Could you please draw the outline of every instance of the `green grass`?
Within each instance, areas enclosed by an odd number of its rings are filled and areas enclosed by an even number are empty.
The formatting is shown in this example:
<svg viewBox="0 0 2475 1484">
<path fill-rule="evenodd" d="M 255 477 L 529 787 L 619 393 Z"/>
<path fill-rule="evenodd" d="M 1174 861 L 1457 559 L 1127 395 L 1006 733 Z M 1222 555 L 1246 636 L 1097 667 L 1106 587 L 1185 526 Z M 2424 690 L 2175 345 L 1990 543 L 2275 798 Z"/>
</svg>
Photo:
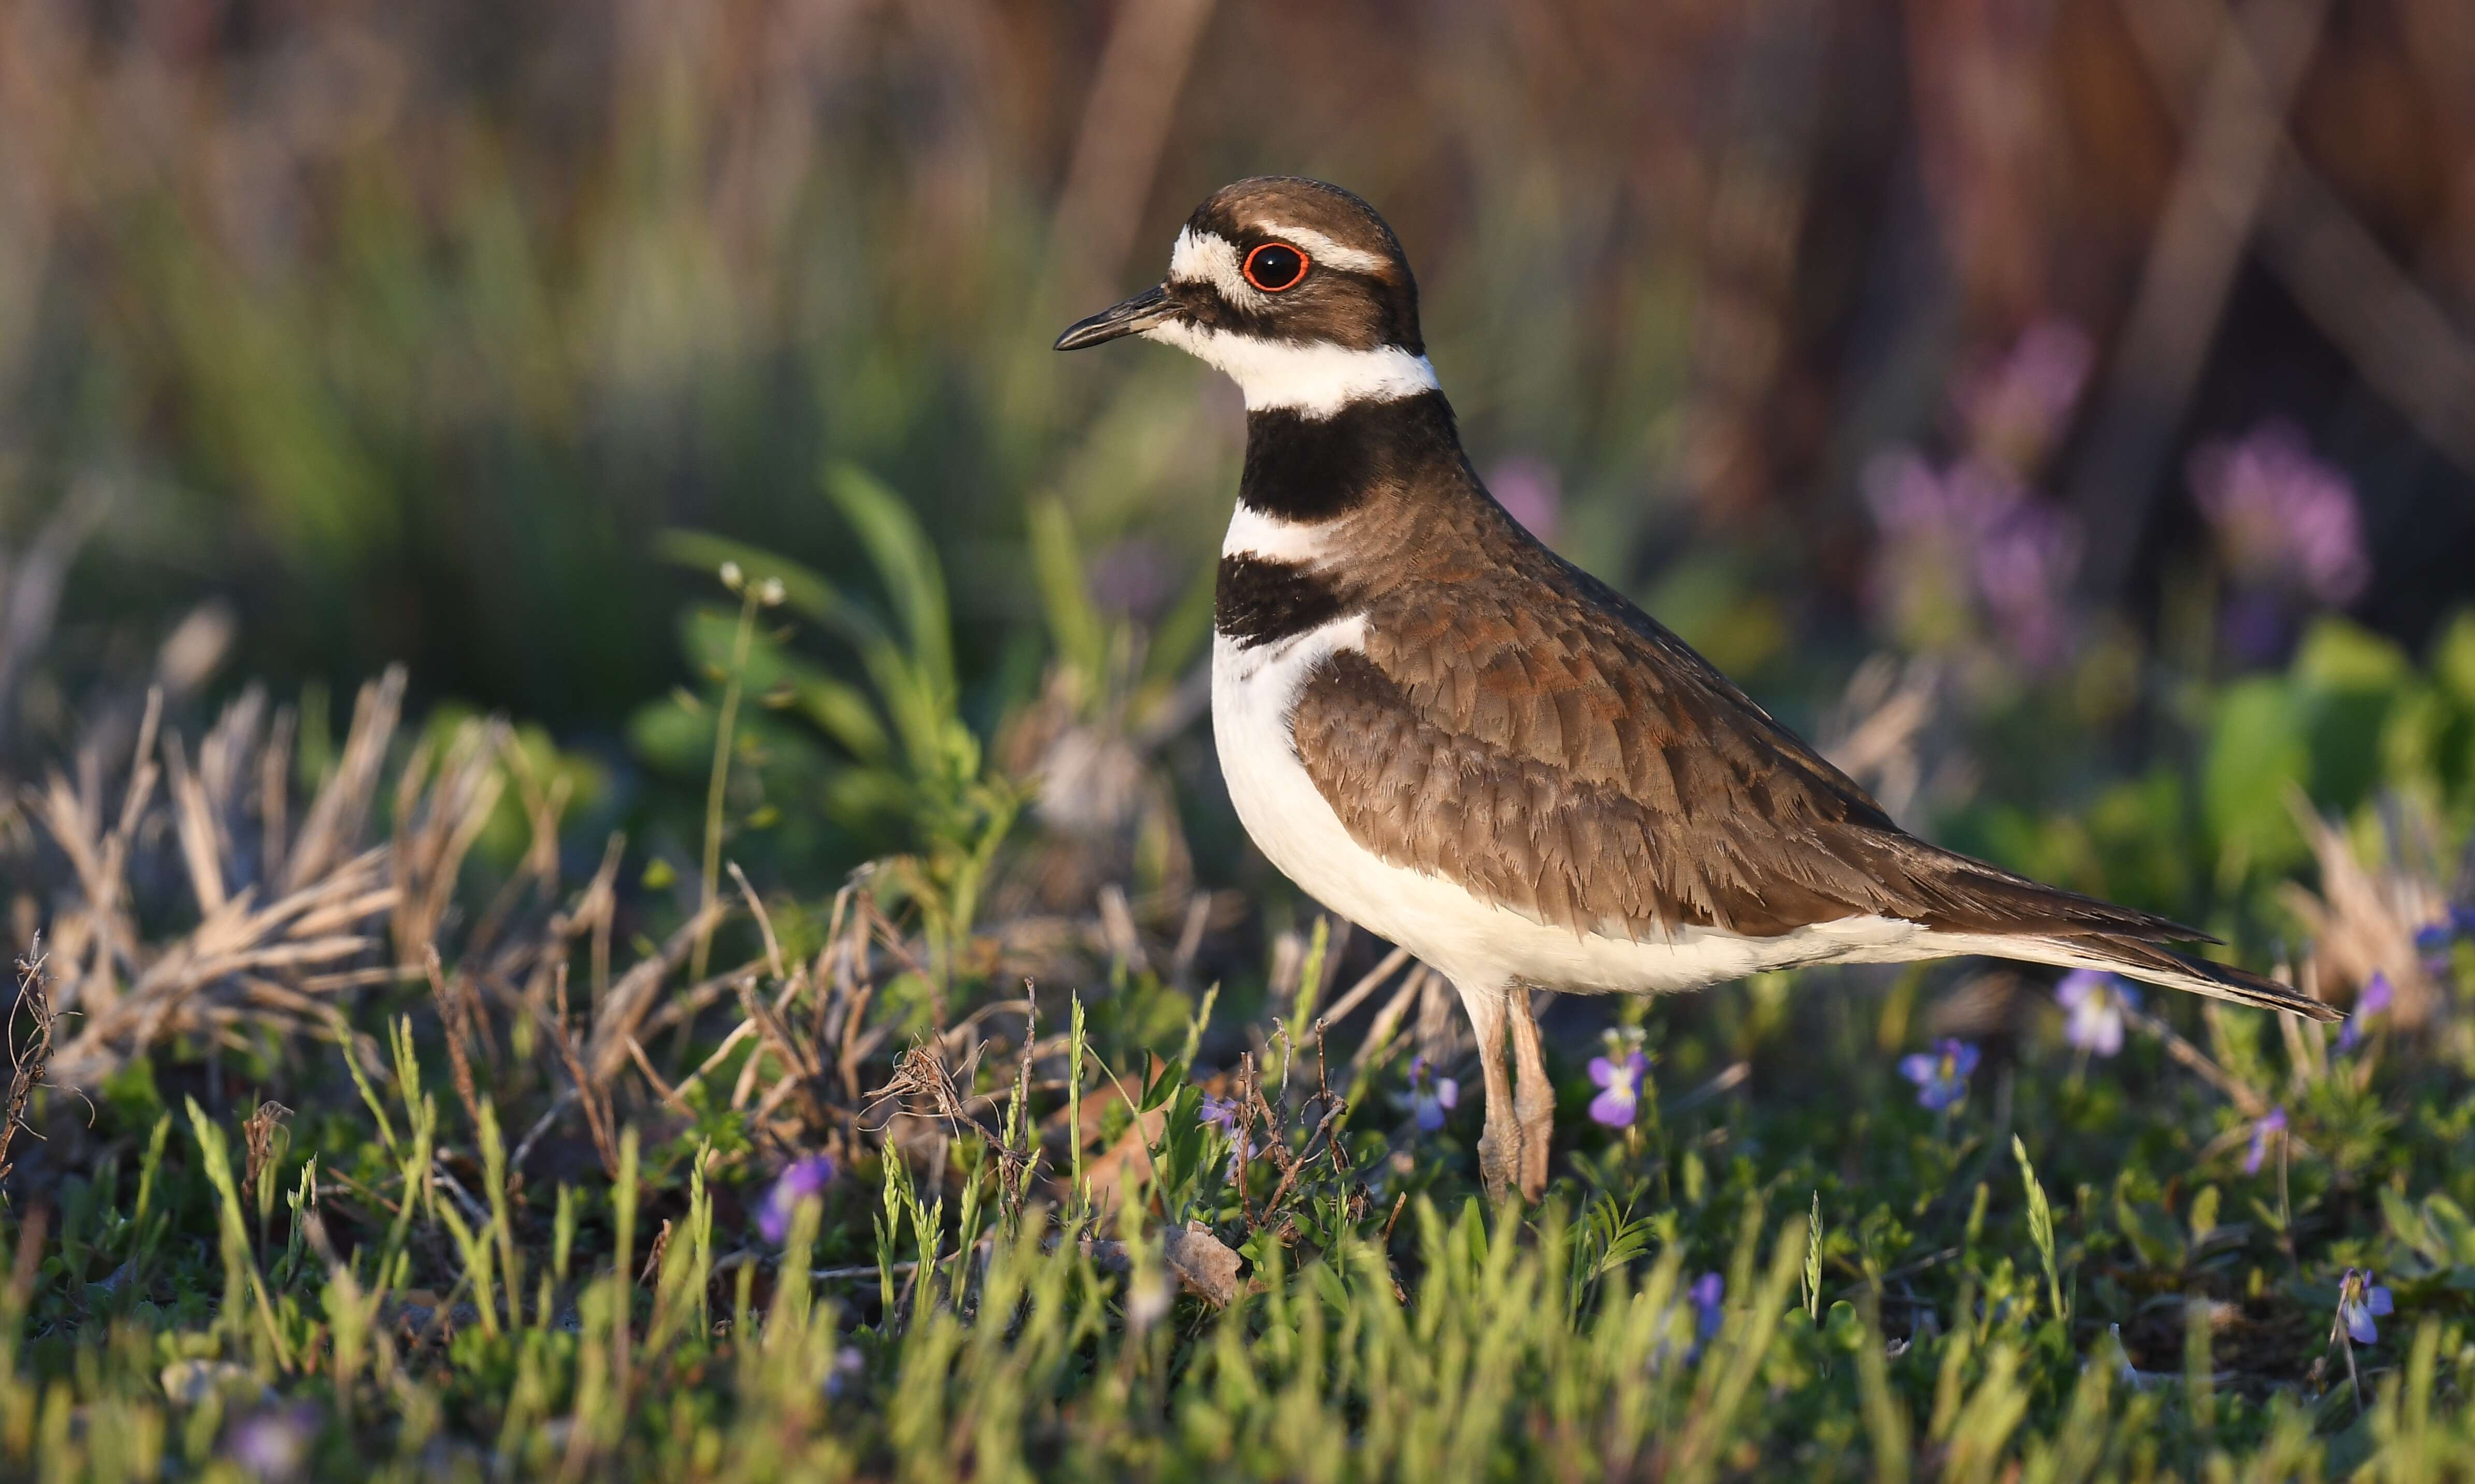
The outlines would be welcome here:
<svg viewBox="0 0 2475 1484">
<path fill-rule="evenodd" d="M 868 506 L 901 622 L 845 616 L 872 681 L 803 723 L 889 740 L 864 796 L 900 847 L 825 904 L 686 870 L 667 892 L 639 886 L 633 947 L 606 917 L 620 856 L 583 886 L 553 887 L 555 813 L 519 804 L 559 763 L 475 721 L 404 747 L 376 691 L 291 831 L 296 906 L 255 946 L 135 918 L 119 1004 L 158 1007 L 159 1029 L 96 1047 L 61 1016 L 60 1064 L 98 1067 L 89 1095 L 34 1085 L 0 1247 L 15 1253 L 0 1330 L 0 1461 L 38 1477 L 1355 1477 L 2445 1478 L 2474 1459 L 2475 942 L 2421 944 L 2414 986 L 2355 1038 L 2195 1001 L 2148 1004 L 2117 1058 L 2072 1051 L 2042 988 L 1953 967 L 1777 975 L 1677 1002 L 1587 1006 L 1556 1017 L 1557 1180 L 1540 1208 L 1487 1210 L 1474 1193 L 1475 1096 L 1431 1131 L 1407 1113 L 1408 1057 L 1422 1047 L 1474 1085 L 1413 965 L 1326 1030 L 1345 944 L 1320 921 L 1257 973 L 1201 994 L 1145 927 L 1081 969 L 1009 979 L 1002 943 L 1038 918 L 1007 892 L 1012 784 L 980 755 L 937 668 L 934 565 L 894 502 Z M 2242 952 L 2307 920 L 2319 936 L 2303 966 L 2336 993 L 2345 953 L 2395 953 L 2410 901 L 2444 904 L 2470 801 L 2461 630 L 2422 668 L 2332 628 L 2224 715 L 2292 718 L 2289 749 L 2199 738 L 2211 799 L 2296 787 L 2237 773 L 2231 755 L 2326 768 L 2353 737 L 2382 759 L 2346 829 L 2243 834 L 2240 860 L 2184 864 Z M 2208 808 L 2010 819 L 2014 855 L 2102 876 L 2108 858 L 2218 847 Z M 1634 1123 L 1607 1130 L 1585 1116 L 1594 1027 L 1657 1056 Z M 1956 1107 L 1923 1107 L 1897 1060 L 1963 1020 L 1986 1059 Z M 61 955 L 26 985 L 102 996 L 89 924 L 124 908 L 87 900 L 53 918 Z M 775 1242 L 757 1229 L 776 1170 L 825 1150 L 839 1170 Z M 806 573 L 748 566 L 743 636 L 772 598 L 823 616 L 843 600 Z M 2334 1327 L 2345 1273 L 2367 1269 L 2395 1303 L 2367 1343 Z M 372 897 L 351 849 L 349 786 L 369 790 L 392 885 Z M 714 776 L 708 844 L 750 809 L 735 746 Z M 786 684 L 745 641 L 714 683 L 753 696 Z M 236 955 L 179 997 L 163 989 L 210 950 Z M 286 976 L 325 1010 L 233 988 Z M 463 857 L 517 809 L 503 862 Z M 2317 895 L 2283 879 L 2316 849 Z M 234 846 L 214 871 L 236 885 L 251 866 Z M 345 961 L 408 965 L 337 982 Z"/>
<path fill-rule="evenodd" d="M 1753 1090 L 1602 1139 L 1581 1134 L 1545 1209 L 1488 1214 L 1467 1191 L 1466 1120 L 1432 1141 L 1399 1137 L 1379 1093 L 1275 1209 L 1276 1160 L 1258 1155 L 1245 1203 L 1174 1063 L 1139 1095 L 1172 1116 L 1111 1221 L 1125 1256 L 1073 1240 L 1095 1223 L 1002 1181 L 989 1142 L 966 1133 L 935 1197 L 898 1160 L 868 1161 L 802 1206 L 779 1252 L 720 1207 L 751 1204 L 762 1166 L 685 1129 L 657 1143 L 627 1130 L 614 1180 L 510 1187 L 492 1104 L 473 1125 L 412 1062 L 394 1104 L 299 1116 L 291 1149 L 250 1181 L 234 1166 L 240 1132 L 197 1106 L 115 1129 L 143 1100 L 128 1092 L 105 1108 L 94 1170 L 61 1183 L 58 1212 L 16 1214 L 0 1441 L 11 1466 L 53 1477 L 132 1478 L 221 1468 L 294 1429 L 317 1473 L 769 1477 L 1261 1476 L 1870 1477 L 2322 1476 L 2376 1459 L 2384 1478 L 2439 1477 L 2475 1448 L 2475 1421 L 2457 1404 L 2475 1361 L 2464 1328 L 2475 1274 L 2463 1069 L 2379 1070 L 2365 1092 L 2345 1064 L 2303 1089 L 2294 1157 L 2251 1176 L 2209 1136 L 2234 1120 L 2149 1043 L 2086 1073 L 2046 1050 L 2003 1074 L 2013 1134 L 1973 1099 L 1944 1119 L 1911 1105 L 1871 1047 L 1803 1097 L 1767 1085 L 1794 1040 L 1856 1032 L 1871 1003 L 1826 990 L 1757 1055 Z M 1203 1219 L 1248 1257 L 1242 1295 L 1224 1309 L 1166 1294 L 1159 1218 Z M 2341 1355 L 2325 1344 L 2340 1267 L 2371 1265 L 2397 1297 L 2380 1341 Z M 1703 1270 L 1724 1276 L 1725 1313 L 1706 1336 L 1685 1290 Z M 1666 1037 L 1677 1061 L 1711 1053 L 1706 1026 Z M 392 1224 L 367 1204 L 392 1192 L 404 1205 Z"/>
</svg>

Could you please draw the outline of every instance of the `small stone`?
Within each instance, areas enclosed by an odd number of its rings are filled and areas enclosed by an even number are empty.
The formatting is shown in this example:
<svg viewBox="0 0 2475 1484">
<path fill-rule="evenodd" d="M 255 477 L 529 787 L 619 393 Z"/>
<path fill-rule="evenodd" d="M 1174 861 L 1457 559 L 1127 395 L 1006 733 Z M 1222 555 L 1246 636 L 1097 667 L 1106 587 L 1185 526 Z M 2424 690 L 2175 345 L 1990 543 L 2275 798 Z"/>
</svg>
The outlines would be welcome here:
<svg viewBox="0 0 2475 1484">
<path fill-rule="evenodd" d="M 249 1368 L 229 1360 L 190 1359 L 172 1362 L 164 1367 L 159 1377 L 167 1399 L 182 1406 L 193 1406 L 225 1389 L 245 1391 L 252 1399 L 261 1403 L 272 1400 L 274 1394 Z"/>
<path fill-rule="evenodd" d="M 1172 1229 L 1161 1232 L 1163 1254 L 1166 1265 L 1184 1290 L 1218 1307 L 1225 1307 L 1237 1296 L 1239 1254 L 1220 1241 L 1207 1227 L 1197 1221 L 1183 1230 Z M 1124 1242 L 1113 1240 L 1086 1240 L 1081 1247 L 1098 1264 L 1113 1271 L 1126 1271 L 1131 1264 Z"/>
</svg>

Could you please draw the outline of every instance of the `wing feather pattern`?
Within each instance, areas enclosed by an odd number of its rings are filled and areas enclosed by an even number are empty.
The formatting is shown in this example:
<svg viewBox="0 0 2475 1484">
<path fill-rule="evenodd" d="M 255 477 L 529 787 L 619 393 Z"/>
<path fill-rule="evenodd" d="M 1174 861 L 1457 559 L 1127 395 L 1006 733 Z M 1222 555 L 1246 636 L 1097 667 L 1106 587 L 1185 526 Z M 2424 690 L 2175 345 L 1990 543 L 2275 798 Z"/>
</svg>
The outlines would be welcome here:
<svg viewBox="0 0 2475 1484">
<path fill-rule="evenodd" d="M 2329 1008 L 2270 981 L 2156 946 L 2207 936 L 2160 916 L 2054 888 L 1917 839 L 1899 827 L 1862 789 L 1761 709 L 1682 642 L 1609 589 L 1533 544 L 1518 539 L 1513 568 L 1445 584 L 1402 582 L 1369 598 L 1364 648 L 1333 653 L 1301 687 L 1292 725 L 1301 763 L 1355 839 L 1387 861 L 1448 878 L 1483 900 L 1582 935 L 1612 930 L 1646 940 L 1689 925 L 1763 937 L 1856 915 L 1895 917 L 1952 936 L 2017 943 L 2041 961 L 2100 964 L 2146 981 L 2324 1016 Z"/>
</svg>

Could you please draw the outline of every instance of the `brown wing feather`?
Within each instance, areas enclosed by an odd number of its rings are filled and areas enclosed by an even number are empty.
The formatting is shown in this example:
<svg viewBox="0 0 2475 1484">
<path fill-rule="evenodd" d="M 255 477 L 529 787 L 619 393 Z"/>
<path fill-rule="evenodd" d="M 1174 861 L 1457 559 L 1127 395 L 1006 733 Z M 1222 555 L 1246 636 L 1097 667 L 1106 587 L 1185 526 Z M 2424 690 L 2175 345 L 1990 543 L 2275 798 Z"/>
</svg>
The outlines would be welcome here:
<svg viewBox="0 0 2475 1484">
<path fill-rule="evenodd" d="M 1613 592 L 1516 532 L 1453 528 L 1502 515 L 1491 503 L 1454 522 L 1426 521 L 1400 580 L 1370 597 L 1365 651 L 1336 653 L 1302 687 L 1293 736 L 1306 769 L 1355 838 L 1386 860 L 1451 878 L 1483 898 L 1561 926 L 1644 937 L 1685 924 L 1768 937 L 1851 915 L 1886 915 L 1965 933 L 2101 935 L 2130 939 L 2204 937 L 2166 919 L 2045 887 L 1990 864 L 1931 846 L 1903 832 L 1861 788 L 1775 720 L 1684 644 Z M 1496 547 L 1489 562 L 1469 559 L 1468 546 Z"/>
</svg>

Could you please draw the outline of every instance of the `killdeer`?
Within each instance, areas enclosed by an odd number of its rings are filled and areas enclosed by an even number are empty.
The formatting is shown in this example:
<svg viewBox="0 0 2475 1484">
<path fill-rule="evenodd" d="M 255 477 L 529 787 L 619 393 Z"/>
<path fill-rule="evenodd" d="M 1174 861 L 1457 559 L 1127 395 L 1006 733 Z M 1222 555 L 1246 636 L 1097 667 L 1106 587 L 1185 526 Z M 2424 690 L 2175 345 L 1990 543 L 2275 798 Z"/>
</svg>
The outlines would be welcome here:
<svg viewBox="0 0 2475 1484">
<path fill-rule="evenodd" d="M 2330 1020 L 2333 1008 L 2268 980 L 2161 945 L 2207 937 L 2159 916 L 2060 890 L 1921 840 L 1687 645 L 1611 589 L 1547 549 L 1504 511 L 1474 473 L 1422 342 L 1413 276 L 1390 228 L 1355 194 L 1310 179 L 1272 177 L 1237 182 L 1205 201 L 1176 237 L 1165 280 L 1064 331 L 1060 351 L 1135 335 L 1180 348 L 1233 377 L 1248 409 L 1245 465 L 1218 569 L 1212 706 L 1218 756 L 1239 818 L 1269 861 L 1319 902 L 1414 953 L 1455 984 L 1477 1035 L 1486 1094 L 1481 1169 L 1492 1194 L 1543 1192 L 1553 1109 L 1531 991 L 1662 993 L 1794 966 L 1977 955 L 2114 972 L 2146 983 Z M 1504 1066 L 1508 1030 L 1518 1084 Z"/>
</svg>

